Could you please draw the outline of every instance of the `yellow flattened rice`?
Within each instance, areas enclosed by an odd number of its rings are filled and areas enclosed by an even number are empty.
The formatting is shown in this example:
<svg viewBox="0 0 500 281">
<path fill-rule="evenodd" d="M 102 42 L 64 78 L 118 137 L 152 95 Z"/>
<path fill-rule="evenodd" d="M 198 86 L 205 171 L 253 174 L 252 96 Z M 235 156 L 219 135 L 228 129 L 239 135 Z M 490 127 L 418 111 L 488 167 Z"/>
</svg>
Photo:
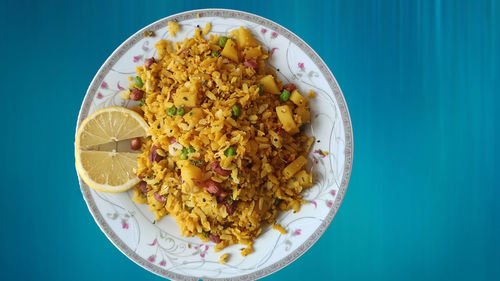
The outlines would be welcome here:
<svg viewBox="0 0 500 281">
<path fill-rule="evenodd" d="M 219 263 L 223 264 L 227 263 L 228 257 L 229 259 L 229 253 L 226 253 L 222 255 L 221 256 L 219 259 Z"/>
<path fill-rule="evenodd" d="M 260 235 L 263 226 L 275 224 L 279 212 L 291 210 L 297 212 L 304 203 L 300 192 L 312 186 L 312 175 L 306 171 L 307 160 L 306 156 L 314 140 L 301 132 L 301 127 L 311 119 L 307 98 L 300 94 L 293 83 L 284 85 L 276 78 L 275 71 L 264 63 L 270 55 L 245 28 L 241 27 L 225 36 L 211 35 L 207 38 L 203 37 L 201 30 L 197 28 L 193 37 L 177 43 L 161 40 L 155 44 L 159 57 L 146 60 L 146 65 L 136 68 L 137 74 L 130 88 L 143 91 L 140 110 L 149 126 L 150 137 L 143 139 L 138 164 L 137 174 L 142 180 L 136 188 L 133 200 L 141 204 L 147 204 L 158 220 L 164 216 L 169 215 L 175 218 L 182 234 L 189 237 L 196 236 L 205 242 L 210 240 L 216 243 L 215 252 L 233 244 L 247 245 L 240 253 L 245 256 L 253 252 L 252 242 Z M 287 233 L 282 227 L 274 225 L 280 232 Z"/>
<path fill-rule="evenodd" d="M 180 30 L 180 26 L 177 22 L 171 21 L 169 21 L 168 24 L 168 29 L 170 37 L 173 38 L 178 31 Z"/>
<path fill-rule="evenodd" d="M 278 231 L 282 234 L 287 234 L 287 231 L 279 224 L 274 224 L 272 228 Z"/>
</svg>

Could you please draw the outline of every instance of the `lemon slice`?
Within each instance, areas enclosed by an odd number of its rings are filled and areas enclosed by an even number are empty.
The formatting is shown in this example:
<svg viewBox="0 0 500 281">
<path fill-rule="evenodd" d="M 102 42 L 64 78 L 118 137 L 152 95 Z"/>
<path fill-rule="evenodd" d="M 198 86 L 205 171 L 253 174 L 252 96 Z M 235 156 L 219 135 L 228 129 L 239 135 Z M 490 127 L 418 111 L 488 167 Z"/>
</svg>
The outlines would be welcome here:
<svg viewBox="0 0 500 281">
<path fill-rule="evenodd" d="M 134 111 L 121 107 L 106 107 L 95 112 L 86 118 L 81 124 L 76 137 L 76 144 L 77 148 L 82 147 L 89 147 L 112 142 L 139 137 L 147 135 L 148 125 L 140 115 Z"/>
<path fill-rule="evenodd" d="M 75 159 L 77 171 L 82 179 L 92 188 L 98 191 L 105 192 L 121 192 L 129 189 L 140 181 L 135 174 L 135 170 L 137 167 L 137 153 L 109 151 L 98 151 L 93 149 L 97 147 L 114 147 L 104 145 L 138 137 L 143 137 L 147 135 L 148 128 L 147 124 L 139 114 L 131 110 L 121 107 L 108 107 L 99 110 L 87 117 L 81 124 L 77 132 L 75 142 Z"/>
<path fill-rule="evenodd" d="M 77 169 L 81 177 L 89 186 L 98 191 L 105 192 L 120 192 L 125 191 L 139 182 L 139 180 L 133 171 L 137 166 L 137 158 L 138 154 L 134 153 L 128 153 L 124 152 L 120 153 L 103 151 L 84 151 L 80 150 L 77 159 Z"/>
</svg>

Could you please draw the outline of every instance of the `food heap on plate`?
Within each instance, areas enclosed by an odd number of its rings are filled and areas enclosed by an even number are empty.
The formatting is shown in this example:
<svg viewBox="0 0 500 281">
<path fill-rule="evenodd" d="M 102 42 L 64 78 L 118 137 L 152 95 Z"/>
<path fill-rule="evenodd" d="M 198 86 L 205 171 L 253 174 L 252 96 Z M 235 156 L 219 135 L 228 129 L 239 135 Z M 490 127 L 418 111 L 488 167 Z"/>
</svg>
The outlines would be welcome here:
<svg viewBox="0 0 500 281">
<path fill-rule="evenodd" d="M 149 127 L 149 137 L 139 140 L 140 152 L 136 174 L 141 180 L 135 188 L 133 200 L 138 203 L 149 205 L 150 210 L 156 214 L 156 221 L 167 215 L 174 217 L 184 236 L 197 236 L 204 241 L 210 240 L 216 243 L 215 252 L 232 244 L 243 244 L 247 246 L 240 253 L 245 256 L 253 252 L 252 243 L 261 232 L 263 226 L 274 224 L 279 212 L 291 210 L 298 212 L 303 202 L 301 192 L 312 186 L 312 175 L 306 171 L 307 161 L 306 156 L 314 140 L 303 133 L 303 128 L 310 120 L 309 100 L 297 90 L 294 84 L 282 85 L 274 70 L 266 65 L 265 61 L 270 55 L 244 26 L 232 31 L 225 36 L 209 34 L 210 25 L 202 30 L 196 29 L 193 37 L 174 43 L 162 39 L 156 43 L 157 57 L 146 59 L 144 65 L 136 68 L 137 76 L 123 96 L 139 102 L 141 113 Z M 281 226 L 275 224 L 275 229 L 287 233 Z"/>
</svg>

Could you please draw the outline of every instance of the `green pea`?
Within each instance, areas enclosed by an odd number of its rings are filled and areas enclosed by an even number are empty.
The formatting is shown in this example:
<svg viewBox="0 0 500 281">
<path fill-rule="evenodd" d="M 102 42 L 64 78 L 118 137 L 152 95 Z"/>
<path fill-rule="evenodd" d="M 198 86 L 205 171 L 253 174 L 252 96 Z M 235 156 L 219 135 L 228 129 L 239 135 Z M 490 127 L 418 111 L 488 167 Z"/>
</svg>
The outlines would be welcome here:
<svg viewBox="0 0 500 281">
<path fill-rule="evenodd" d="M 236 154 L 236 152 L 235 148 L 231 147 L 230 147 L 226 149 L 224 153 L 226 157 L 232 156 Z"/>
<path fill-rule="evenodd" d="M 176 114 L 182 116 L 185 114 L 185 110 L 184 107 L 180 107 L 179 110 L 178 108 Z"/>
<path fill-rule="evenodd" d="M 220 55 L 220 53 L 215 51 L 211 53 L 211 56 L 214 57 L 219 57 Z"/>
<path fill-rule="evenodd" d="M 259 96 L 262 96 L 263 94 L 263 85 L 261 84 L 256 85 L 258 86 L 259 90 Z"/>
<path fill-rule="evenodd" d="M 134 83 L 140 88 L 142 88 L 144 84 L 142 80 L 139 76 L 136 76 L 134 80 Z"/>
<path fill-rule="evenodd" d="M 289 100 L 290 96 L 290 92 L 287 90 L 283 90 L 281 94 L 280 95 L 280 99 L 285 102 Z"/>
<path fill-rule="evenodd" d="M 222 48 L 224 48 L 225 44 L 227 43 L 228 37 L 224 36 L 223 36 L 219 38 L 218 45 Z"/>
<path fill-rule="evenodd" d="M 188 157 L 188 153 L 186 152 L 182 152 L 180 155 L 180 159 L 182 160 L 186 160 Z"/>
<path fill-rule="evenodd" d="M 187 148 L 187 152 L 189 153 L 193 153 L 196 152 L 196 151 L 193 146 L 189 146 L 191 147 Z"/>
<path fill-rule="evenodd" d="M 168 108 L 167 112 L 168 116 L 173 116 L 177 113 L 177 109 L 174 107 L 170 107 L 172 108 Z"/>
<path fill-rule="evenodd" d="M 241 110 L 240 106 L 236 105 L 233 105 L 232 108 L 232 115 L 234 119 L 235 117 L 235 119 L 241 115 Z"/>
</svg>

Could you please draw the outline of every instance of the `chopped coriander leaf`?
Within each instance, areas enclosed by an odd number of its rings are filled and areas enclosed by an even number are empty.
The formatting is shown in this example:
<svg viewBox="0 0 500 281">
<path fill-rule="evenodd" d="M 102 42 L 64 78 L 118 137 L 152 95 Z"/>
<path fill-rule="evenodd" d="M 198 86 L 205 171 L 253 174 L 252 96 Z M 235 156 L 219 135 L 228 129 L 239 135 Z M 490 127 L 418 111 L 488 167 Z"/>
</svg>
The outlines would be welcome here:
<svg viewBox="0 0 500 281">
<path fill-rule="evenodd" d="M 259 90 L 259 96 L 262 96 L 263 94 L 263 85 L 261 84 L 256 85 L 258 86 Z"/>
<path fill-rule="evenodd" d="M 202 234 L 205 236 L 208 236 L 209 232 L 209 231 L 202 230 Z"/>
<path fill-rule="evenodd" d="M 277 198 L 275 198 L 274 205 L 276 206 L 280 204 L 282 200 L 283 199 Z"/>
<path fill-rule="evenodd" d="M 203 164 L 203 160 L 199 159 L 201 160 L 195 160 L 191 159 L 190 161 L 192 165 L 197 166 L 201 166 Z"/>
<path fill-rule="evenodd" d="M 196 152 L 196 151 L 193 146 L 189 146 L 191 147 L 187 148 L 187 152 L 189 153 L 193 153 Z"/>
<path fill-rule="evenodd" d="M 220 57 L 220 53 L 215 51 L 211 53 L 211 56 L 215 58 L 218 57 Z"/>
<path fill-rule="evenodd" d="M 145 103 L 145 101 L 144 100 L 140 100 L 138 104 L 139 107 L 140 105 L 140 107 L 144 105 Z"/>
<path fill-rule="evenodd" d="M 232 115 L 234 119 L 238 118 L 241 114 L 241 110 L 240 106 L 236 105 L 233 105 L 232 108 Z"/>
</svg>

